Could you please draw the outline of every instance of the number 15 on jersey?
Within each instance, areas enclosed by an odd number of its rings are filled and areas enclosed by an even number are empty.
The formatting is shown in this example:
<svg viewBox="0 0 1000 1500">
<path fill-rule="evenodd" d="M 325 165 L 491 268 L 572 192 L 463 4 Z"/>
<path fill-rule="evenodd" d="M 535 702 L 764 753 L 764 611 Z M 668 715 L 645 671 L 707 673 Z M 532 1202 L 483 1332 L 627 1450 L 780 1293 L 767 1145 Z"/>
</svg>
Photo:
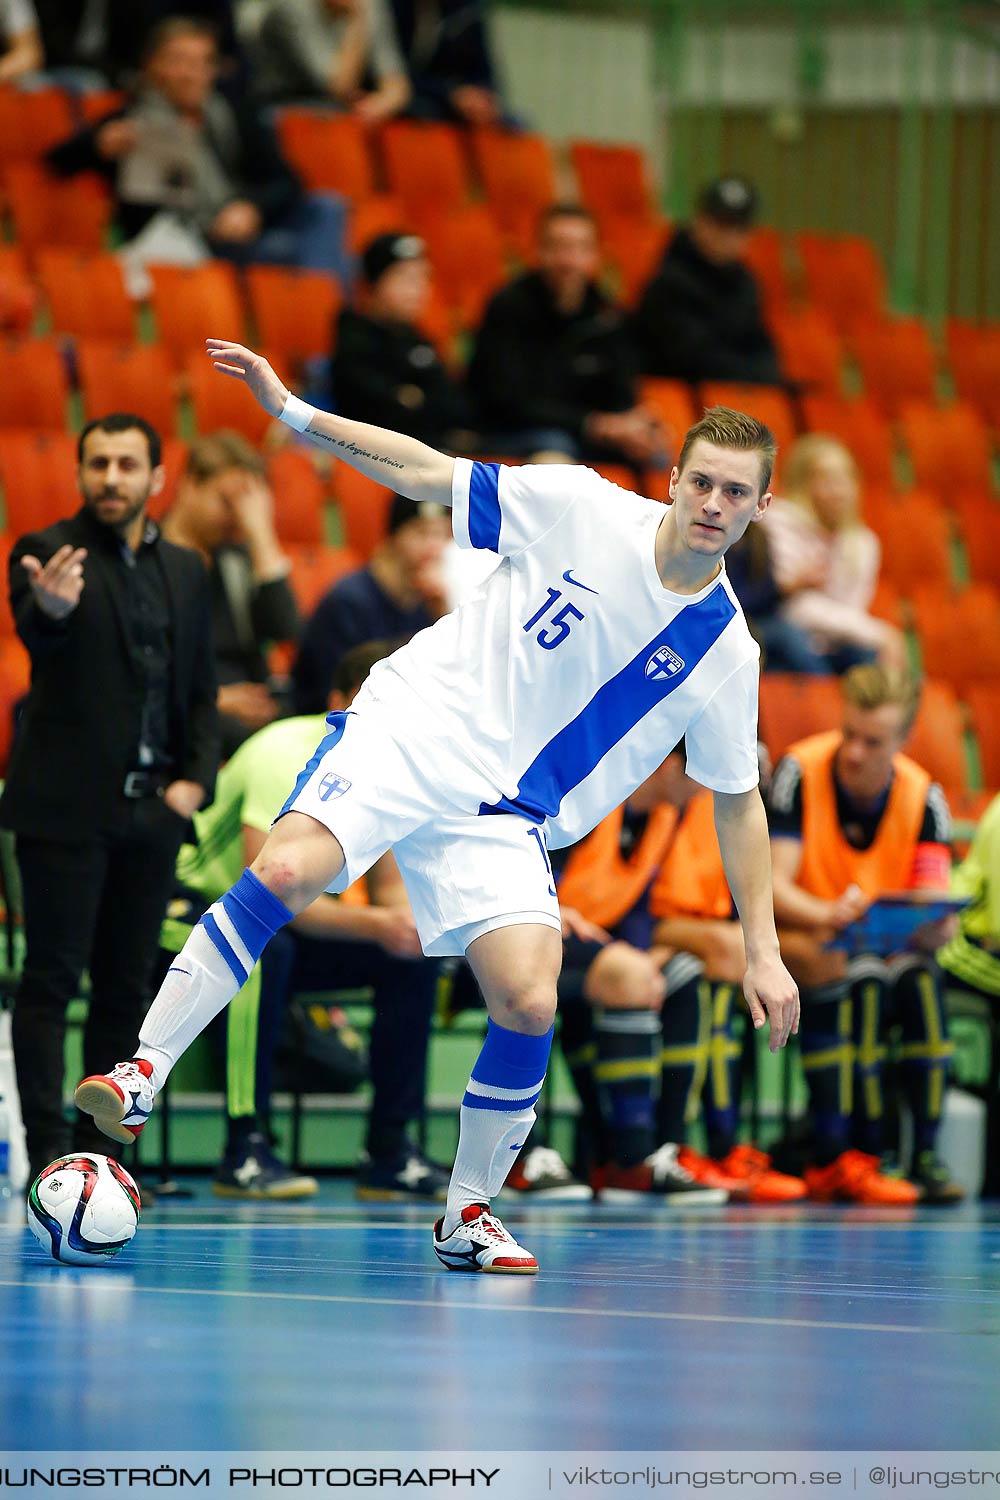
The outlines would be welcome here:
<svg viewBox="0 0 1000 1500">
<path fill-rule="evenodd" d="M 566 602 L 556 609 L 556 605 L 562 597 L 562 591 L 549 586 L 546 600 L 541 606 L 523 625 L 523 630 L 528 634 L 546 615 L 550 617 L 548 622 L 536 635 L 536 640 L 543 649 L 553 650 L 565 640 L 570 632 L 573 620 L 581 621 L 586 617 L 572 602 Z"/>
</svg>

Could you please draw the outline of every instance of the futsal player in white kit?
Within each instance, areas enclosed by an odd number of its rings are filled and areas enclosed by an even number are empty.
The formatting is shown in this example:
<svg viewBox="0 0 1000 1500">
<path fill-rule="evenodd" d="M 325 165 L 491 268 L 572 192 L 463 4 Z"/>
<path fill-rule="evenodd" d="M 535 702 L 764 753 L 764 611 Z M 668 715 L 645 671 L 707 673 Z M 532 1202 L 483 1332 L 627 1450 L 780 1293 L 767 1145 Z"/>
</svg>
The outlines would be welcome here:
<svg viewBox="0 0 1000 1500">
<path fill-rule="evenodd" d="M 296 783 L 256 861 L 205 914 L 178 955 L 145 1019 L 135 1057 L 79 1084 L 75 1101 L 109 1136 L 128 1141 L 138 1135 L 176 1059 L 242 985 L 271 935 L 325 891 L 342 892 L 392 846 L 427 955 L 466 954 L 486 999 L 489 1029 L 462 1103 L 459 1141 L 445 1213 L 433 1228 L 434 1251 L 448 1268 L 532 1274 L 538 1263 L 488 1211 L 533 1123 L 551 1045 L 562 946 L 560 912 L 546 848 L 577 841 L 649 775 L 683 735 L 689 774 L 714 792 L 720 848 L 746 940 L 745 994 L 756 1028 L 769 1020 L 772 1051 L 798 1026 L 798 992 L 780 957 L 773 919 L 767 826 L 758 788 L 757 717 L 758 652 L 726 576 L 722 555 L 765 510 L 776 444 L 768 430 L 742 414 L 716 407 L 688 433 L 670 480 L 671 506 L 633 496 L 583 466 L 504 467 L 448 457 L 408 437 L 315 410 L 290 394 L 262 357 L 239 345 L 210 339 L 206 348 L 218 371 L 242 380 L 264 408 L 340 459 L 415 500 L 451 505 L 457 543 L 497 553 L 503 560 L 472 598 L 375 667 L 349 713 L 329 715 L 329 730 Z"/>
</svg>

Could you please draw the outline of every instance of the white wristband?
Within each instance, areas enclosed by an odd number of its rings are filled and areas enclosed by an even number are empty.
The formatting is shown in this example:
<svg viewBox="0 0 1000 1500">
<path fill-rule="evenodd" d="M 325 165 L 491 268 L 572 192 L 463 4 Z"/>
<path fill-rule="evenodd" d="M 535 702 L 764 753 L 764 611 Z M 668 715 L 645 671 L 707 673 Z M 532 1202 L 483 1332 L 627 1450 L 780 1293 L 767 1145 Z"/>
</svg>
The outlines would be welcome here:
<svg viewBox="0 0 1000 1500">
<path fill-rule="evenodd" d="M 316 413 L 316 409 L 305 401 L 290 393 L 279 415 L 279 420 L 299 432 L 305 432 Z"/>
</svg>

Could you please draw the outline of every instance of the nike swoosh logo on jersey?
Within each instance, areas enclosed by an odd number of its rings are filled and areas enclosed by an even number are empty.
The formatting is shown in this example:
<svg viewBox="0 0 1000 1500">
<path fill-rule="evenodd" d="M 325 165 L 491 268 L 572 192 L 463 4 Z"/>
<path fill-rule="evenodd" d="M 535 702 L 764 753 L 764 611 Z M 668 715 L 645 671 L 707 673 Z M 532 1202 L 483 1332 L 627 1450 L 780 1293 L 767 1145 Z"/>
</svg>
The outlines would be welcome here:
<svg viewBox="0 0 1000 1500">
<path fill-rule="evenodd" d="M 598 591 L 584 584 L 572 576 L 572 570 L 568 569 L 562 574 L 564 581 L 591 593 L 597 595 Z"/>
</svg>

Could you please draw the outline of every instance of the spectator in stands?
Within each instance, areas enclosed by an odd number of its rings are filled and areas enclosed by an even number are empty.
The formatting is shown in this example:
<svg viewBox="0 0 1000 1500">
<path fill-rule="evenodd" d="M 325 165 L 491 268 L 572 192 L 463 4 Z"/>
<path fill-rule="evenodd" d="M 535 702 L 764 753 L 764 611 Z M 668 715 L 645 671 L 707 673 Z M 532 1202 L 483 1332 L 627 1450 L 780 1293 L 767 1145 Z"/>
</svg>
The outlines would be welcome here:
<svg viewBox="0 0 1000 1500">
<path fill-rule="evenodd" d="M 323 102 L 350 112 L 370 126 L 389 119 L 405 108 L 410 98 L 410 87 L 394 27 L 389 0 L 269 0 L 258 35 L 255 70 L 260 97 L 274 103 Z"/>
<path fill-rule="evenodd" d="M 424 959 L 398 870 L 390 852 L 343 898 L 323 894 L 285 930 L 263 956 L 227 1013 L 227 1146 L 215 1180 L 215 1192 L 226 1197 L 289 1199 L 315 1194 L 315 1180 L 292 1172 L 272 1152 L 267 1130 L 274 1046 L 283 1015 L 293 994 L 368 986 L 375 990 L 370 1062 L 373 1096 L 358 1187 L 358 1196 L 375 1201 L 444 1199 L 448 1176 L 422 1155 L 408 1131 L 423 1115 L 427 1053 L 440 961 Z M 283 720 L 254 735 L 222 770 L 215 802 L 195 819 L 197 843 L 182 849 L 177 868 L 179 886 L 161 941 L 171 957 L 180 949 L 201 914 L 255 857 L 292 784 L 326 730 L 324 715 Z M 328 708 L 342 714 L 372 667 L 395 647 L 395 642 L 369 642 L 344 656 Z M 305 1081 L 305 1059 L 291 1063 L 293 1078 Z"/>
<path fill-rule="evenodd" d="M 191 445 L 174 503 L 163 524 L 163 535 L 169 542 L 196 550 L 209 570 L 223 755 L 227 759 L 246 737 L 278 716 L 283 706 L 268 669 L 267 648 L 274 643 L 296 641 L 299 629 L 298 613 L 288 577 L 292 566 L 275 532 L 273 497 L 267 483 L 266 466 L 253 446 L 238 433 L 222 431 L 196 439 Z"/>
<path fill-rule="evenodd" d="M 906 663 L 905 643 L 899 629 L 868 612 L 875 592 L 880 563 L 880 545 L 876 534 L 861 521 L 859 474 L 849 451 L 836 438 L 810 433 L 794 442 L 782 464 L 782 497 L 773 501 L 762 523 L 778 587 L 784 597 L 779 618 L 807 634 L 815 656 L 813 666 L 804 661 L 798 670 L 841 672 L 860 662 L 877 660 L 901 669 Z"/>
<path fill-rule="evenodd" d="M 273 137 L 247 105 L 234 106 L 217 90 L 218 52 L 213 29 L 203 21 L 178 18 L 165 21 L 151 35 L 138 90 L 127 106 L 108 115 L 48 153 L 51 166 L 64 175 L 97 170 L 112 184 L 117 202 L 117 217 L 132 260 L 193 262 L 211 253 L 246 262 L 281 262 L 343 272 L 344 206 L 334 195 L 304 195 L 279 154 Z"/>
<path fill-rule="evenodd" d="M 949 982 L 957 981 L 964 987 L 1000 1001 L 1000 795 L 991 802 L 980 820 L 970 849 L 965 859 L 953 872 L 952 889 L 957 895 L 969 897 L 969 905 L 959 913 L 957 932 L 937 954 L 938 961 L 949 977 Z"/>
<path fill-rule="evenodd" d="M 597 932 L 568 938 L 560 987 L 563 1045 L 583 1106 L 583 1117 L 598 1164 L 590 1173 L 596 1190 L 616 1201 L 641 1201 L 645 1194 L 698 1202 L 697 1189 L 709 1190 L 705 1201 L 724 1201 L 725 1195 L 750 1201 L 783 1201 L 804 1195 L 804 1185 L 770 1169 L 769 1157 L 736 1141 L 738 1112 L 725 1087 L 738 1088 L 732 1005 L 746 963 L 715 836 L 711 796 L 686 775 L 683 741 L 633 796 L 566 856 L 555 853 L 562 910 L 597 925 Z M 685 1144 L 688 1126 L 696 1119 L 706 1080 L 710 1150 L 721 1160 L 707 1159 Z"/>
<path fill-rule="evenodd" d="M 407 434 L 446 451 L 467 451 L 471 438 L 464 394 L 419 326 L 430 295 L 430 267 L 423 242 L 415 236 L 398 232 L 380 235 L 366 247 L 360 260 L 364 289 L 360 308 L 346 307 L 339 313 L 333 365 L 333 386 L 337 410 L 342 415 Z"/>
<path fill-rule="evenodd" d="M 657 417 L 637 402 L 635 354 L 624 316 L 598 286 L 599 250 L 596 224 L 585 208 L 564 204 L 547 209 L 540 226 L 537 269 L 526 273 L 492 296 L 478 334 L 468 374 L 470 392 L 487 446 L 498 453 L 524 458 L 625 463 L 638 469 L 664 461 L 666 439 Z"/>
<path fill-rule="evenodd" d="M 223 57 L 232 65 L 239 55 L 231 0 L 186 0 L 181 9 L 171 0 L 81 0 L 34 0 L 39 20 L 47 73 L 74 79 L 90 76 L 89 86 L 130 86 L 135 80 L 151 32 L 162 21 L 182 11 L 186 17 L 204 21 L 213 27 Z"/>
<path fill-rule="evenodd" d="M 321 600 L 305 627 L 293 672 L 295 710 L 301 714 L 322 712 L 334 683 L 338 664 L 347 651 L 370 640 L 409 636 L 431 624 L 443 612 L 441 560 L 449 535 L 449 524 L 441 508 L 430 502 L 416 502 L 397 494 L 390 507 L 386 537 L 363 568 L 340 579 Z"/>
<path fill-rule="evenodd" d="M 752 527 L 726 556 L 727 575 L 747 618 L 752 632 L 762 649 L 762 670 L 816 674 L 828 674 L 831 664 L 815 649 L 809 634 L 783 614 L 785 598 L 777 582 L 768 534 L 763 526 Z"/>
<path fill-rule="evenodd" d="M 44 59 L 37 17 L 32 0 L 0 0 L 0 83 L 9 83 L 41 70 Z"/>
<path fill-rule="evenodd" d="M 901 751 L 917 708 L 919 690 L 907 675 L 875 665 L 860 665 L 845 674 L 842 728 L 794 743 L 776 768 L 769 795 L 775 908 L 785 957 L 803 995 L 800 1040 L 815 1129 L 815 1157 L 804 1175 L 811 1197 L 880 1204 L 953 1203 L 963 1195 L 934 1151 L 951 1055 L 934 955 L 949 930 L 949 923 L 928 923 L 901 953 L 872 930 L 866 935 L 873 948 L 851 958 L 826 946 L 860 918 L 880 895 L 904 890 L 945 891 L 949 882 L 951 818 L 941 787 Z M 914 1151 L 909 1183 L 879 1171 L 883 1148 L 883 1081 L 886 1034 L 895 1023 L 901 1027 L 900 1083 L 913 1117 Z"/>
<path fill-rule="evenodd" d="M 10 561 L 11 602 L 17 630 L 32 659 L 32 682 L 0 805 L 0 823 L 14 831 L 23 895 L 26 955 L 13 1024 L 13 1045 L 32 1176 L 68 1149 L 112 1149 L 87 1116 L 78 1116 L 72 1136 L 63 1112 L 65 1013 L 88 969 L 92 984 L 83 1047 L 86 1066 L 127 1042 L 144 1014 L 158 931 L 186 822 L 212 793 L 219 751 L 208 580 L 194 555 L 163 540 L 145 508 L 163 484 L 159 435 L 139 417 L 117 413 L 87 424 L 79 440 L 79 484 L 84 506 L 76 515 L 16 542 Z"/>
<path fill-rule="evenodd" d="M 494 125 L 500 122 L 503 112 L 493 64 L 482 0 L 391 0 L 395 24 L 413 92 L 409 113 L 427 119 L 453 120 L 468 125 Z"/>
<path fill-rule="evenodd" d="M 650 375 L 699 382 L 711 380 L 776 384 L 783 380 L 778 357 L 764 322 L 758 285 L 752 272 L 742 259 L 757 211 L 757 193 L 749 181 L 729 175 L 709 184 L 701 194 L 698 210 L 689 225 L 678 228 L 666 250 L 661 265 L 645 289 L 635 319 L 643 371 Z"/>
</svg>

